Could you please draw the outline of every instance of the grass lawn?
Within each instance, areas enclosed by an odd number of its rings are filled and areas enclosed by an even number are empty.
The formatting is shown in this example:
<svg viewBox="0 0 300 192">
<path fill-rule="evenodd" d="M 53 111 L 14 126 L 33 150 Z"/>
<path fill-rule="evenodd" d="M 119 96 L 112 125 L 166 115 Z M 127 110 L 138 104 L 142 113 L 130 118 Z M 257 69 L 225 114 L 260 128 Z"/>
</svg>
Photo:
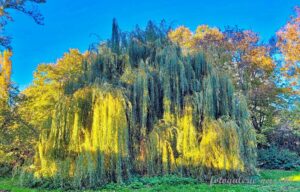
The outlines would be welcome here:
<svg viewBox="0 0 300 192">
<path fill-rule="evenodd" d="M 286 192 L 300 192 L 300 172 L 298 171 L 267 170 L 260 170 L 260 182 L 253 184 L 214 184 L 212 185 L 204 183 L 197 183 L 195 180 L 191 179 L 180 178 L 172 176 L 168 177 L 158 177 L 142 179 L 138 179 L 126 185 L 109 184 L 105 188 L 96 191 L 141 191 L 145 192 L 150 191 L 199 191 L 207 192 L 205 191 L 222 192 L 237 192 L 241 191 L 250 192 L 265 192 L 269 191 L 280 192 L 278 191 Z M 18 187 L 16 180 L 7 178 L 0 178 L 0 192 L 4 190 L 15 192 L 47 191 L 51 192 L 59 191 L 61 190 L 51 190 L 33 189 Z"/>
</svg>

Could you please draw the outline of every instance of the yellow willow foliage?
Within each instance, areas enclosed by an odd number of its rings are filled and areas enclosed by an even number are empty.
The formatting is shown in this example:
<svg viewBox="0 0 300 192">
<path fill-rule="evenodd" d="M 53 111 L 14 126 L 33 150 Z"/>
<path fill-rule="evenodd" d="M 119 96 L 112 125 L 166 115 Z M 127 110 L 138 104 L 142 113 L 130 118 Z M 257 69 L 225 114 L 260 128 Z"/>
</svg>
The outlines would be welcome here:
<svg viewBox="0 0 300 192">
<path fill-rule="evenodd" d="M 59 166 L 57 162 L 71 161 L 67 171 L 71 177 L 77 174 L 87 174 L 96 171 L 96 166 L 102 166 L 101 169 L 114 177 L 117 181 L 121 181 L 123 172 L 121 167 L 125 168 L 128 156 L 128 127 L 126 113 L 126 103 L 120 91 L 103 91 L 96 89 L 85 88 L 78 91 L 74 94 L 74 98 L 69 102 L 64 102 L 68 109 L 65 113 L 57 112 L 56 116 L 64 122 L 62 123 L 56 119 L 55 114 L 54 116 L 51 129 L 48 138 L 42 137 L 39 144 L 35 160 L 36 177 L 46 177 L 55 175 Z M 87 113 L 83 110 L 83 106 L 87 107 Z M 83 171 L 77 170 L 82 166 Z M 103 163 L 99 162 L 99 158 L 103 160 Z M 65 142 L 60 142 L 62 137 Z M 54 155 L 58 153 L 60 156 Z"/>
<path fill-rule="evenodd" d="M 171 113 L 171 102 L 168 98 L 164 97 L 163 101 L 164 109 L 163 120 L 166 122 L 171 123 L 175 121 L 175 115 Z"/>
<path fill-rule="evenodd" d="M 244 172 L 244 167 L 243 160 L 239 153 L 241 153 L 239 136 L 235 122 L 231 121 L 225 123 L 220 120 L 205 120 L 203 124 L 203 131 L 201 135 L 197 134 L 197 130 L 193 123 L 193 110 L 191 106 L 185 107 L 183 115 L 173 122 L 164 121 L 155 126 L 154 130 L 150 135 L 148 143 L 148 174 L 160 173 L 160 169 L 163 174 L 179 173 L 184 168 L 188 170 L 188 174 L 191 174 L 195 176 L 200 176 L 200 172 L 203 168 L 209 171 L 225 171 L 232 172 L 237 171 Z M 154 161 L 161 162 L 155 165 Z"/>
<path fill-rule="evenodd" d="M 80 152 L 81 151 L 80 147 L 81 141 L 80 133 L 79 120 L 79 115 L 77 111 L 74 116 L 74 122 L 71 136 L 70 145 L 69 144 L 70 151 Z"/>
<path fill-rule="evenodd" d="M 147 144 L 147 159 L 146 165 L 147 163 L 148 174 L 152 175 L 155 174 L 168 174 L 175 173 L 176 168 L 174 152 L 176 149 L 172 142 L 176 140 L 176 135 L 177 129 L 168 122 L 160 122 L 159 124 L 155 126 L 154 130 L 150 133 Z"/>
<path fill-rule="evenodd" d="M 106 154 L 118 154 L 122 156 L 128 156 L 128 145 L 127 147 L 128 134 L 126 114 L 125 101 L 120 95 L 114 96 L 111 93 L 106 95 L 100 95 L 100 97 L 96 99 L 93 112 L 93 121 L 91 133 L 91 143 L 92 145 L 90 149 L 84 149 L 86 150 L 90 150 L 94 151 L 98 150 Z"/>
<path fill-rule="evenodd" d="M 51 177 L 55 175 L 57 171 L 57 166 L 55 161 L 54 160 L 50 160 L 47 156 L 47 153 L 50 147 L 46 139 L 42 138 L 40 142 L 38 143 L 36 151 L 36 155 L 34 159 L 34 168 L 39 167 L 39 169 L 35 171 L 34 175 L 37 177 L 45 176 L 46 177 Z"/>
<path fill-rule="evenodd" d="M 162 161 L 163 165 L 162 168 L 163 174 L 167 174 L 171 173 L 175 171 L 175 161 L 174 152 L 172 148 L 171 143 L 167 142 L 164 142 L 162 146 Z"/>
<path fill-rule="evenodd" d="M 237 132 L 236 124 L 233 122 L 229 122 L 225 123 L 219 120 L 220 121 L 205 120 L 204 125 L 202 139 L 200 145 L 200 149 L 199 153 L 201 154 L 200 159 L 201 164 L 205 167 L 218 170 L 237 171 L 243 171 L 244 169 L 243 161 L 240 156 L 240 149 L 239 136 Z"/>
<path fill-rule="evenodd" d="M 12 55 L 12 52 L 8 50 L 6 50 L 2 53 L 0 53 L 0 98 L 8 99 L 9 84 L 10 86 L 11 79 L 12 63 L 10 59 Z"/>
<path fill-rule="evenodd" d="M 198 148 L 199 150 L 199 145 L 197 139 L 197 135 L 196 129 L 193 124 L 192 107 L 191 108 L 190 106 L 185 108 L 185 114 L 179 119 L 177 123 L 179 128 L 178 132 L 178 137 L 177 148 L 184 158 L 190 158 L 194 157 L 197 152 Z"/>
</svg>

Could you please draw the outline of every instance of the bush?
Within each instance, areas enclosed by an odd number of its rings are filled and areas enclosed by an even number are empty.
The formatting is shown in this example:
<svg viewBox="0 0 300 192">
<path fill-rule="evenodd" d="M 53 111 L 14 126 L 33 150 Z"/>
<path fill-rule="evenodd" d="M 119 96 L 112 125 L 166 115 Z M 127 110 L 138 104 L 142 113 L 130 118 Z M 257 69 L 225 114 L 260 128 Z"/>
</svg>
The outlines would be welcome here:
<svg viewBox="0 0 300 192">
<path fill-rule="evenodd" d="M 300 158 L 298 154 L 287 149 L 280 149 L 275 146 L 271 146 L 271 147 L 264 149 L 259 149 L 258 152 L 258 165 L 260 168 L 269 169 L 283 169 L 287 170 L 296 168 L 300 166 Z"/>
<path fill-rule="evenodd" d="M 12 171 L 12 166 L 10 164 L 0 163 L 0 175 L 1 177 L 6 176 L 10 176 Z"/>
</svg>

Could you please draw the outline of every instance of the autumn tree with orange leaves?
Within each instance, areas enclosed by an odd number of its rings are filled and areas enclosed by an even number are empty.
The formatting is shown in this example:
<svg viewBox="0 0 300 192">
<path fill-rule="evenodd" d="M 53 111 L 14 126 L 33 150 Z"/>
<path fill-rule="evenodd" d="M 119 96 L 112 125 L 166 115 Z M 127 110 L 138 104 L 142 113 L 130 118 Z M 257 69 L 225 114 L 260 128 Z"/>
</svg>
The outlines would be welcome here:
<svg viewBox="0 0 300 192">
<path fill-rule="evenodd" d="M 296 7 L 295 10 L 296 14 L 293 16 L 291 18 L 284 27 L 281 28 L 277 33 L 277 46 L 280 50 L 284 58 L 284 64 L 281 70 L 286 77 L 287 77 L 289 81 L 291 86 L 299 86 L 300 63 L 300 7 Z M 298 89 L 294 92 L 300 93 Z"/>
</svg>

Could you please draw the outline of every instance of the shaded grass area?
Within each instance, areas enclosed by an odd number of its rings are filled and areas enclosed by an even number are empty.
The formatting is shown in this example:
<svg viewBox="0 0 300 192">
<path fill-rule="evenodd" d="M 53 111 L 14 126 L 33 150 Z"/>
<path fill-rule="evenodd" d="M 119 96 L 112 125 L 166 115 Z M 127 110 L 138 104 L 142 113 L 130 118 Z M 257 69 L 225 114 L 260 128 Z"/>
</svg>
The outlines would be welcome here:
<svg viewBox="0 0 300 192">
<path fill-rule="evenodd" d="M 300 192 L 300 181 L 289 181 L 289 178 L 296 178 L 300 175 L 299 171 L 268 170 L 261 170 L 260 175 L 257 179 L 255 183 L 249 184 L 214 184 L 200 183 L 193 179 L 189 178 L 181 178 L 174 176 L 161 177 L 143 178 L 136 178 L 132 180 L 129 184 L 107 184 L 104 188 L 94 191 L 140 191 L 144 192 L 157 191 L 204 191 L 221 192 L 219 191 L 228 192 L 267 192 L 272 191 L 276 192 L 283 191 Z M 20 187 L 19 188 L 17 179 L 5 178 L 0 178 L 0 191 L 5 190 L 15 192 L 33 192 L 37 191 L 46 192 L 57 192 L 61 190 L 58 190 L 33 189 Z"/>
</svg>

